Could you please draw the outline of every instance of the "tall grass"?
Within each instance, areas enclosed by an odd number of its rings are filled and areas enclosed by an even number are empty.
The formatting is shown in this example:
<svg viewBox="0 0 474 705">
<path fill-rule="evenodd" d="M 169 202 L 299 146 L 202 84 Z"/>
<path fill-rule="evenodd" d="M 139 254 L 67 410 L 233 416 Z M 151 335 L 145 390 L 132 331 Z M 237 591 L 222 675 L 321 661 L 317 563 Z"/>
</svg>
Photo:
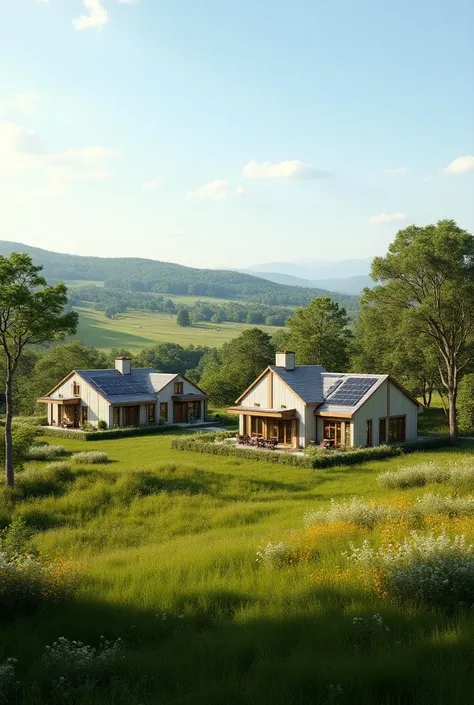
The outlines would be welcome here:
<svg viewBox="0 0 474 705">
<path fill-rule="evenodd" d="M 95 466 L 73 465 L 68 474 L 57 478 L 55 492 L 11 496 L 2 510 L 7 518 L 20 514 L 35 532 L 34 541 L 42 555 L 75 559 L 84 574 L 75 600 L 46 607 L 25 619 L 5 620 L 0 631 L 0 665 L 8 658 L 16 658 L 21 691 L 14 696 L 21 705 L 52 702 L 49 666 L 42 660 L 46 647 L 62 637 L 99 649 L 101 635 L 112 642 L 122 638 L 118 677 L 94 679 L 89 690 L 78 681 L 67 702 L 92 705 L 169 703 L 173 705 L 218 705 L 235 702 L 244 705 L 330 704 L 383 705 L 466 703 L 466 683 L 471 679 L 469 654 L 474 646 L 474 615 L 468 611 L 454 615 L 422 605 L 406 610 L 366 584 L 357 569 L 342 556 L 352 542 L 359 547 L 366 538 L 377 547 L 410 533 L 401 515 L 426 493 L 423 488 L 387 492 L 376 480 L 381 470 L 398 468 L 401 458 L 321 471 L 270 465 L 245 460 L 172 451 L 165 436 L 97 442 L 113 462 Z M 367 507 L 393 507 L 395 515 L 382 511 L 375 522 L 354 521 L 357 511 L 305 526 L 303 516 L 310 512 L 331 512 L 331 504 L 345 508 L 354 496 Z M 474 518 L 429 514 L 419 531 L 464 533 L 474 540 Z M 448 466 L 466 454 L 465 449 L 412 454 L 410 464 L 432 461 Z M 284 542 L 290 557 L 273 568 L 256 561 L 257 551 Z M 60 439 L 70 454 L 86 449 L 87 443 Z M 33 463 L 19 476 L 46 470 L 42 463 Z"/>
</svg>

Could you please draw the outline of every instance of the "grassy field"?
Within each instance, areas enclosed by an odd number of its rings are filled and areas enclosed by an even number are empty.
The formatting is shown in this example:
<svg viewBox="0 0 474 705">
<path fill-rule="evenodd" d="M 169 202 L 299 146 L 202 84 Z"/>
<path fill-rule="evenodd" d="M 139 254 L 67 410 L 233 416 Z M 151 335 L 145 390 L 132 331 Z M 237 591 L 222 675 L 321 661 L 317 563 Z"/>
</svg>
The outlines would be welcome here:
<svg viewBox="0 0 474 705">
<path fill-rule="evenodd" d="M 137 352 L 148 346 L 161 342 L 171 341 L 184 345 L 190 344 L 217 347 L 237 336 L 245 329 L 251 327 L 247 324 L 229 323 L 222 323 L 218 324 L 202 322 L 189 327 L 181 327 L 176 324 L 176 316 L 171 317 L 167 314 L 142 312 L 130 312 L 122 315 L 112 320 L 106 318 L 103 312 L 96 311 L 92 308 L 84 306 L 76 309 L 80 315 L 77 333 L 75 337 L 83 343 L 100 349 L 125 348 L 133 352 Z M 271 335 L 279 328 L 268 326 L 263 329 Z"/>
<path fill-rule="evenodd" d="M 0 523 L 20 514 L 36 530 L 35 543 L 43 554 L 72 558 L 83 578 L 74 600 L 45 608 L 27 617 L 5 619 L 0 632 L 0 658 L 17 657 L 21 680 L 30 688 L 28 697 L 18 694 L 15 703 L 63 702 L 84 704 L 171 705 L 355 705 L 465 705 L 473 682 L 474 614 L 470 611 L 442 612 L 430 607 L 410 607 L 394 603 L 349 565 L 343 554 L 353 541 L 359 546 L 365 538 L 383 544 L 410 532 L 404 521 L 385 523 L 370 530 L 344 520 L 305 530 L 304 513 L 328 507 L 332 498 L 342 502 L 355 495 L 365 500 L 406 508 L 428 491 L 446 495 L 450 489 L 441 485 L 399 491 L 383 489 L 377 481 L 378 473 L 432 461 L 443 467 L 473 456 L 474 445 L 370 463 L 358 467 L 316 471 L 280 467 L 251 461 L 171 451 L 171 435 L 85 443 L 72 440 L 58 441 L 70 451 L 103 450 L 112 460 L 108 465 L 81 467 L 67 480 L 46 492 L 40 481 L 27 498 L 12 503 L 5 492 L 0 499 Z M 64 700 L 34 699 L 32 682 L 41 674 L 40 654 L 60 635 L 97 646 L 101 637 L 125 639 L 118 676 L 97 684 L 81 684 Z M 292 549 L 292 559 L 269 567 L 256 561 L 258 549 L 270 542 L 283 542 Z M 432 517 L 425 527 L 454 529 L 448 517 Z M 474 520 L 463 518 L 464 532 L 474 539 Z M 32 463 L 27 474 L 44 472 L 42 463 Z"/>
</svg>

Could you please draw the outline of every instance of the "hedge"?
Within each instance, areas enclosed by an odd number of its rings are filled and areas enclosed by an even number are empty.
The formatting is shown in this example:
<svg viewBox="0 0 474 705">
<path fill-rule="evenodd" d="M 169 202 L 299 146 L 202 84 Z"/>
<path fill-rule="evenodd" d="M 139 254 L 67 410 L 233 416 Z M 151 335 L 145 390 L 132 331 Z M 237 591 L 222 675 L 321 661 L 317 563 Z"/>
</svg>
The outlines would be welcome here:
<svg viewBox="0 0 474 705">
<path fill-rule="evenodd" d="M 100 431 L 73 431 L 49 426 L 42 428 L 44 435 L 59 438 L 63 438 L 76 439 L 82 441 L 94 441 L 105 440 L 135 436 L 152 435 L 164 433 L 172 431 L 173 433 L 183 428 L 175 425 L 166 425 L 162 425 L 135 427 L 119 428 Z M 199 429 L 199 424 L 193 427 Z"/>
<path fill-rule="evenodd" d="M 288 453 L 240 448 L 224 443 L 216 443 L 209 433 L 205 439 L 203 433 L 198 436 L 185 436 L 174 438 L 171 444 L 172 449 L 217 455 L 235 457 L 312 469 L 322 469 L 338 466 L 355 465 L 372 460 L 378 460 L 426 449 L 433 449 L 449 445 L 449 438 L 438 438 L 419 441 L 402 445 L 382 446 L 367 448 L 356 448 L 346 451 L 335 451 L 315 450 L 299 455 Z"/>
</svg>

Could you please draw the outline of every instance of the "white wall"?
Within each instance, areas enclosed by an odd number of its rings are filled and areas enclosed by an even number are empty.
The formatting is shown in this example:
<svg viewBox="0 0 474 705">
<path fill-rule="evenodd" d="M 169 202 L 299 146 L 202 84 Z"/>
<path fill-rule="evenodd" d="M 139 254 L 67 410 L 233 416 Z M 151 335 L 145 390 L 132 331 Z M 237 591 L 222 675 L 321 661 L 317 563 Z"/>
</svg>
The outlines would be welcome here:
<svg viewBox="0 0 474 705">
<path fill-rule="evenodd" d="M 360 446 L 366 446 L 366 423 L 368 419 L 372 419 L 372 438 L 374 446 L 379 445 L 379 420 L 388 416 L 406 416 L 406 441 L 413 441 L 417 439 L 418 425 L 418 406 L 391 382 L 385 381 L 354 415 L 354 436 L 353 445 Z M 388 385 L 390 386 L 388 394 Z"/>
<path fill-rule="evenodd" d="M 177 375 L 174 379 L 169 382 L 158 394 L 157 411 L 157 419 L 159 419 L 159 407 L 160 403 L 168 403 L 168 416 L 167 423 L 173 423 L 173 403 L 172 398 L 175 394 L 174 387 L 175 382 L 183 382 L 183 394 L 193 394 L 200 395 L 203 393 L 196 386 L 186 379 L 184 379 L 181 375 Z M 200 420 L 205 420 L 204 417 L 205 412 L 204 409 L 205 405 L 203 401 L 201 401 L 201 416 Z"/>
<path fill-rule="evenodd" d="M 73 383 L 75 382 L 79 385 L 81 401 L 79 409 L 79 420 L 81 423 L 82 415 L 82 406 L 88 406 L 88 421 L 96 425 L 99 420 L 103 420 L 110 426 L 110 405 L 103 397 L 78 375 L 75 373 L 59 387 L 54 392 L 50 397 L 54 399 L 73 397 Z M 56 404 L 53 404 L 53 419 L 58 424 L 58 408 Z"/>
</svg>

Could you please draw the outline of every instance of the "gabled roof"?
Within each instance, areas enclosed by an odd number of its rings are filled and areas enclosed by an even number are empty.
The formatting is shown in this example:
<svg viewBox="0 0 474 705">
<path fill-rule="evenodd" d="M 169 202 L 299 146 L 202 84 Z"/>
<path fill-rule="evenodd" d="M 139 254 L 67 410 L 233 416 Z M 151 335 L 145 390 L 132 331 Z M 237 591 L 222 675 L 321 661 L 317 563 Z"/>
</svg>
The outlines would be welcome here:
<svg viewBox="0 0 474 705">
<path fill-rule="evenodd" d="M 284 367 L 272 365 L 269 368 L 275 373 L 306 403 L 320 403 L 324 400 L 323 393 L 323 373 L 326 372 L 324 367 L 319 365 L 297 365 L 294 370 L 288 370 Z"/>
<path fill-rule="evenodd" d="M 328 373 L 322 365 L 298 365 L 292 370 L 288 370 L 284 367 L 272 365 L 267 368 L 239 398 L 236 403 L 240 402 L 258 382 L 270 371 L 277 375 L 304 403 L 316 405 L 315 413 L 328 413 L 352 415 L 361 407 L 387 379 L 401 390 L 416 406 L 422 406 L 411 394 L 388 375 L 353 374 L 345 373 Z"/>
<path fill-rule="evenodd" d="M 139 403 L 154 402 L 158 393 L 178 376 L 186 379 L 183 375 L 162 373 L 158 373 L 152 368 L 132 368 L 130 374 L 123 375 L 116 369 L 77 370 L 73 371 L 46 395 L 54 397 L 54 392 L 75 373 L 88 384 L 102 397 L 110 403 Z M 199 393 L 206 396 L 198 386 L 191 382 Z"/>
</svg>

